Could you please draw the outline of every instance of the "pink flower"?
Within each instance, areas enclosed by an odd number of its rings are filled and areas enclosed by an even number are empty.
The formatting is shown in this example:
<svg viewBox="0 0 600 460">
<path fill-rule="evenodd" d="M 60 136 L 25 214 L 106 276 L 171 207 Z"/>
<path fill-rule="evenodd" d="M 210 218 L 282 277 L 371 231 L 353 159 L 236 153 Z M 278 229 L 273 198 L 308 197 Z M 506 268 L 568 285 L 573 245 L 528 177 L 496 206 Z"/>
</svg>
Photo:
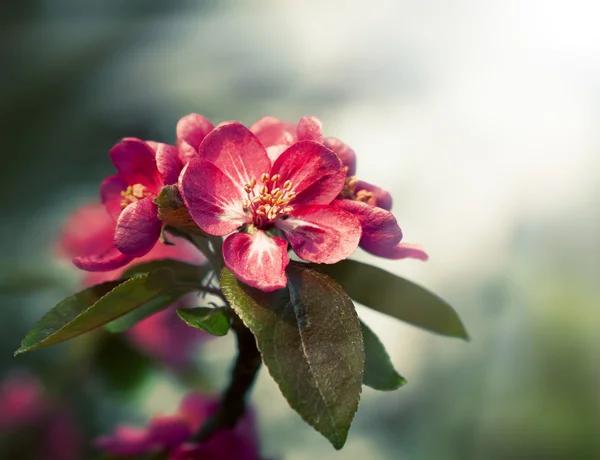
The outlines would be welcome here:
<svg viewBox="0 0 600 460">
<path fill-rule="evenodd" d="M 109 153 L 118 173 L 107 178 L 101 183 L 101 197 L 107 211 L 114 221 L 113 240 L 109 246 L 100 248 L 90 254 L 74 257 L 73 262 L 79 268 L 90 271 L 108 271 L 124 266 L 135 258 L 145 255 L 153 248 L 161 233 L 162 223 L 158 217 L 158 209 L 153 200 L 164 185 L 175 183 L 182 165 L 177 148 L 165 144 L 149 143 L 133 138 L 126 138 L 114 146 Z"/>
<path fill-rule="evenodd" d="M 177 124 L 176 129 L 177 141 L 179 152 L 179 156 L 184 165 L 197 154 L 198 148 L 201 142 L 214 127 L 210 121 L 204 117 L 198 114 L 192 113 L 180 119 Z"/>
<path fill-rule="evenodd" d="M 265 292 L 285 287 L 287 281 L 285 270 L 289 262 L 288 241 L 299 258 L 316 263 L 334 263 L 346 258 L 356 249 L 360 238 L 360 224 L 352 214 L 330 204 L 342 191 L 345 181 L 345 173 L 339 158 L 330 150 L 316 142 L 306 140 L 298 141 L 288 148 L 272 163 L 265 149 L 254 135 L 240 123 L 234 122 L 215 128 L 201 143 L 198 151 L 199 157 L 191 160 L 182 172 L 179 182 L 180 189 L 191 216 L 199 227 L 208 234 L 220 237 L 240 229 L 226 238 L 223 245 L 224 264 L 242 281 Z"/>
<path fill-rule="evenodd" d="M 127 426 L 118 427 L 113 435 L 99 437 L 96 442 L 97 447 L 104 452 L 117 456 L 136 456 L 160 452 L 166 453 L 169 460 L 258 460 L 259 456 L 254 417 L 249 413 L 232 429 L 223 429 L 214 434 L 211 438 L 201 444 L 189 442 L 190 438 L 219 406 L 217 402 L 200 394 L 194 393 L 185 397 L 177 414 L 172 416 L 160 416 L 153 418 L 147 428 Z"/>
<path fill-rule="evenodd" d="M 90 271 L 108 271 L 124 266 L 135 258 L 142 257 L 153 248 L 160 235 L 163 225 L 158 216 L 158 209 L 153 200 L 164 186 L 176 183 L 181 169 L 195 153 L 200 142 L 212 128 L 210 121 L 197 114 L 191 114 L 179 120 L 176 131 L 178 147 L 152 141 L 144 141 L 134 138 L 125 138 L 109 151 L 110 158 L 117 170 L 117 174 L 108 177 L 101 184 L 101 198 L 106 210 L 113 220 L 113 234 L 112 243 L 108 244 L 104 241 L 102 246 L 87 254 L 74 257 L 73 261 L 79 268 Z"/>
<path fill-rule="evenodd" d="M 36 377 L 26 371 L 15 371 L 0 383 L 0 445 L 4 446 L 16 443 L 12 448 L 14 453 L 17 449 L 24 458 L 42 458 L 50 460 L 75 460 L 80 458 L 81 444 L 81 433 L 69 411 L 52 401 Z M 19 439 L 31 439 L 32 436 L 40 442 L 19 444 Z M 29 436 L 20 436 L 27 433 Z"/>
<path fill-rule="evenodd" d="M 401 243 L 402 232 L 395 218 L 391 212 L 392 198 L 388 192 L 374 185 L 356 179 L 356 156 L 354 151 L 340 140 L 332 137 L 324 138 L 320 121 L 315 117 L 303 117 L 297 125 L 270 117 L 264 117 L 249 128 L 257 136 L 272 158 L 276 158 L 284 148 L 304 139 L 320 142 L 336 153 L 344 165 L 347 176 L 345 185 L 337 200 L 333 202 L 334 206 L 352 213 L 360 221 L 362 232 L 360 243 L 361 248 L 374 255 L 391 259 L 416 258 L 424 261 L 428 259 L 427 253 L 418 245 Z"/>
<path fill-rule="evenodd" d="M 178 370 L 187 367 L 193 358 L 194 350 L 193 344 L 209 336 L 191 327 L 180 320 L 175 311 L 177 307 L 189 306 L 190 301 L 195 303 L 195 297 L 192 293 L 192 297 L 185 297 L 172 306 L 139 322 L 126 333 L 129 340 L 146 354 L 155 358 L 172 368 Z M 97 252 L 99 248 L 111 246 L 114 227 L 113 220 L 106 212 L 102 204 L 91 203 L 82 207 L 72 214 L 65 224 L 58 246 L 59 256 L 71 258 Z M 137 263 L 170 258 L 198 264 L 205 262 L 204 256 L 188 241 L 177 238 L 174 245 L 168 245 L 157 242 L 147 254 L 124 266 L 110 271 L 86 273 L 83 281 L 86 286 L 90 286 L 119 278 L 124 271 Z"/>
<path fill-rule="evenodd" d="M 43 390 L 36 378 L 27 372 L 14 372 L 8 376 L 5 380 L 0 383 L 0 431 L 16 427 L 20 427 L 31 424 L 39 419 L 46 410 L 48 405 L 44 395 Z"/>
</svg>

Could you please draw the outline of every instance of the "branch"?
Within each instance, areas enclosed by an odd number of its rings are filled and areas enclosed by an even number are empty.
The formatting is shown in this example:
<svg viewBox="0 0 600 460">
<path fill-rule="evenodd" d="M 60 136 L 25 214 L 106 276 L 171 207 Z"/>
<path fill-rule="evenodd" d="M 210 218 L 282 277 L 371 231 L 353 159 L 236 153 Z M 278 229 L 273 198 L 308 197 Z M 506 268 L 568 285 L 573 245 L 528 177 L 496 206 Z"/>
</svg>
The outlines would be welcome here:
<svg viewBox="0 0 600 460">
<path fill-rule="evenodd" d="M 223 394 L 217 411 L 200 429 L 191 439 L 196 442 L 201 442 L 206 440 L 221 428 L 233 428 L 244 414 L 246 409 L 246 397 L 252 387 L 262 362 L 261 356 L 256 345 L 256 341 L 251 331 L 243 325 L 242 321 L 234 313 L 232 326 L 236 335 L 238 350 L 238 355 L 232 372 L 230 384 Z"/>
</svg>

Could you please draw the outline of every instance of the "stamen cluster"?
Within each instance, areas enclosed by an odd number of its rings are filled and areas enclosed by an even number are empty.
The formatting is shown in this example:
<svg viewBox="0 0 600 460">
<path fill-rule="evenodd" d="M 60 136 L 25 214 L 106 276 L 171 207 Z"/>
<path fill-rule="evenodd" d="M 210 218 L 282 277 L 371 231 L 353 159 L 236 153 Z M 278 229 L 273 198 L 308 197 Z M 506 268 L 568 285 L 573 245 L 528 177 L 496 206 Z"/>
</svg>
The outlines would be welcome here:
<svg viewBox="0 0 600 460">
<path fill-rule="evenodd" d="M 126 190 L 122 191 L 120 194 L 122 198 L 120 205 L 122 209 L 126 208 L 128 205 L 136 202 L 141 199 L 152 195 L 152 193 L 146 189 L 144 185 L 138 183 L 136 184 L 127 186 Z"/>
<path fill-rule="evenodd" d="M 243 187 L 248 197 L 243 199 L 243 203 L 244 209 L 252 215 L 253 223 L 257 228 L 263 229 L 273 223 L 276 219 L 284 216 L 291 212 L 294 208 L 288 204 L 296 197 L 296 193 L 292 191 L 293 183 L 291 180 L 287 180 L 280 186 L 277 185 L 281 180 L 280 174 L 276 174 L 271 177 L 268 173 L 263 173 L 260 178 L 261 184 L 259 185 L 254 177 Z"/>
</svg>

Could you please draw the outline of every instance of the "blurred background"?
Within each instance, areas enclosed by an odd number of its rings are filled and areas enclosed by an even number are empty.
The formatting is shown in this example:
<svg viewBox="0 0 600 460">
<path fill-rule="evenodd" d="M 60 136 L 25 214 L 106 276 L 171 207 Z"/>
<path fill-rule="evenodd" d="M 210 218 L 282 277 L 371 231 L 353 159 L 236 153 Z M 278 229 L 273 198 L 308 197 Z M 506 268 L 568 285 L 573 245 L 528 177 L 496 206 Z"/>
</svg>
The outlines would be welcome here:
<svg viewBox="0 0 600 460">
<path fill-rule="evenodd" d="M 248 124 L 267 114 L 294 122 L 307 113 L 321 118 L 326 135 L 339 137 L 358 152 L 358 176 L 393 192 L 394 210 L 408 242 L 421 243 L 430 253 L 430 262 L 382 260 L 361 253 L 356 256 L 428 287 L 456 307 L 472 337 L 470 343 L 438 337 L 361 308 L 359 314 L 380 336 L 408 385 L 394 393 L 378 393 L 366 388 L 346 447 L 338 453 L 289 408 L 266 371 L 262 371 L 252 398 L 258 417 L 263 454 L 272 459 L 396 459 L 401 460 L 600 459 L 600 312 L 600 219 L 600 3 L 585 0 L 427 1 L 237 1 L 149 0 L 80 2 L 73 0 L 21 0 L 0 6 L 0 113 L 2 218 L 0 222 L 0 381 L 24 379 L 37 384 L 47 403 L 71 421 L 63 431 L 61 458 L 95 458 L 87 439 L 111 431 L 118 422 L 145 423 L 152 415 L 173 411 L 191 380 L 208 392 L 224 385 L 234 348 L 232 337 L 201 342 L 194 357 L 198 367 L 193 376 L 169 372 L 121 336 L 79 338 L 72 343 L 13 358 L 21 339 L 40 314 L 80 287 L 81 273 L 56 256 L 56 246 L 64 221 L 77 207 L 97 197 L 99 182 L 113 170 L 106 153 L 123 136 L 174 142 L 176 120 L 189 112 L 201 113 L 216 123 L 234 118 Z M 3 428 L 0 406 L 0 459 L 47 458 L 23 451 L 32 435 Z"/>
</svg>

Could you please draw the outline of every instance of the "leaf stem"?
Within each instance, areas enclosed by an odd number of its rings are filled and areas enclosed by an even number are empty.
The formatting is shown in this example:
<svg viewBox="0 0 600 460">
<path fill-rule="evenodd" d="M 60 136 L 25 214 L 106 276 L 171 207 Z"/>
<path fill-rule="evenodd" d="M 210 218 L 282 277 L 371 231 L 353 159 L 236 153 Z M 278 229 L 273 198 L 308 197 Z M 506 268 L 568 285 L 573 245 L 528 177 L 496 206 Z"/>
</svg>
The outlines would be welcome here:
<svg viewBox="0 0 600 460">
<path fill-rule="evenodd" d="M 255 337 L 234 313 L 232 327 L 236 335 L 238 351 L 238 355 L 232 372 L 230 384 L 223 394 L 217 411 L 200 429 L 192 438 L 192 441 L 199 442 L 205 441 L 214 433 L 223 428 L 233 428 L 246 411 L 246 398 L 252 387 L 261 364 L 262 359 L 257 347 Z"/>
</svg>

